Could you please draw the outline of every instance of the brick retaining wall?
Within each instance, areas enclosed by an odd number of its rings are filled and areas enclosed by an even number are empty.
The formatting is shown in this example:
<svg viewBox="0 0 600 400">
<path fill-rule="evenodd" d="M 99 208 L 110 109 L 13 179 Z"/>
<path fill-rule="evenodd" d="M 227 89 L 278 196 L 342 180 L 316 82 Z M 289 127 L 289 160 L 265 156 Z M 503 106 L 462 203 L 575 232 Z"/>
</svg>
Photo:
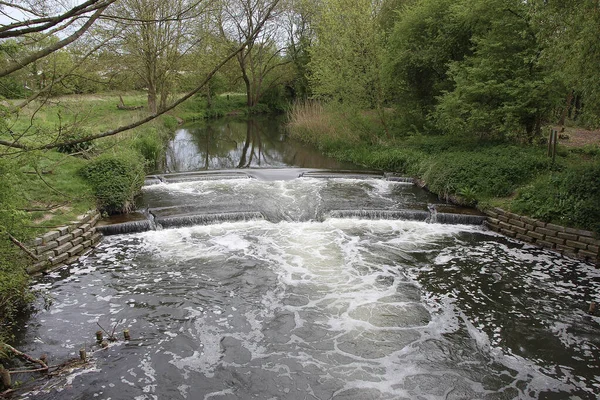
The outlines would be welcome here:
<svg viewBox="0 0 600 400">
<path fill-rule="evenodd" d="M 75 262 L 84 253 L 102 239 L 102 235 L 96 231 L 95 225 L 101 218 L 99 213 L 94 211 L 85 214 L 69 225 L 57 228 L 44 234 L 28 243 L 32 253 L 36 255 L 38 261 L 26 270 L 30 274 L 41 272 L 50 268 L 55 268 L 61 265 Z"/>
<path fill-rule="evenodd" d="M 495 208 L 490 210 L 485 211 L 487 218 L 486 225 L 492 230 L 501 234 L 556 251 L 567 256 L 577 258 L 600 265 L 600 241 L 597 235 L 593 232 L 565 227 L 540 221 L 527 217 L 508 212 L 499 208 Z"/>
</svg>

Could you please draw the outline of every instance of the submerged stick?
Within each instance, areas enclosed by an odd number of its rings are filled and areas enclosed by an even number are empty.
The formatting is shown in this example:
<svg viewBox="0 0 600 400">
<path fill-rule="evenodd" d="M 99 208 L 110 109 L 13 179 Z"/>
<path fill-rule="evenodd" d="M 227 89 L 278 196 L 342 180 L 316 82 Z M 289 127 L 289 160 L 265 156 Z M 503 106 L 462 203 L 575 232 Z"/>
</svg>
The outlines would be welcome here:
<svg viewBox="0 0 600 400">
<path fill-rule="evenodd" d="M 0 343 L 0 348 L 2 348 L 9 351 L 18 357 L 32 363 L 40 365 L 43 369 L 48 369 L 48 365 L 43 361 L 39 359 L 34 358 L 25 353 L 22 352 L 7 344 L 3 343 L 1 345 Z"/>
</svg>

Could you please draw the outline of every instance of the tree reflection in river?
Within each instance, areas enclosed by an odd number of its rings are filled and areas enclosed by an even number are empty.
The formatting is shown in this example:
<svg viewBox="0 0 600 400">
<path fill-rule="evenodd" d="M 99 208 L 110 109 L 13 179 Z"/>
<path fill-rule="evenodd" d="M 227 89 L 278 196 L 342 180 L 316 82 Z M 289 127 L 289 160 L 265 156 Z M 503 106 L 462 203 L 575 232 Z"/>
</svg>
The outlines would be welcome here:
<svg viewBox="0 0 600 400">
<path fill-rule="evenodd" d="M 182 172 L 187 171 L 244 168 L 268 168 L 292 166 L 296 167 L 342 169 L 351 167 L 351 165 L 338 162 L 322 155 L 316 150 L 296 141 L 289 139 L 285 130 L 284 119 L 280 117 L 253 117 L 246 119 L 232 119 L 228 118 L 187 125 L 177 131 L 174 139 L 170 142 L 166 151 L 165 172 Z"/>
</svg>

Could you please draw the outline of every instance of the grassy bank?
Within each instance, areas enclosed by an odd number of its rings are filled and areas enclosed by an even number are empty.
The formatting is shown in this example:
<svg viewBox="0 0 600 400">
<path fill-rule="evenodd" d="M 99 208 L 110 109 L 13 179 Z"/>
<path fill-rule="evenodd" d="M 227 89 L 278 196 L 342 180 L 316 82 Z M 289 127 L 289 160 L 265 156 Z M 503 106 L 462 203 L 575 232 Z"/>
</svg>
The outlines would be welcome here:
<svg viewBox="0 0 600 400">
<path fill-rule="evenodd" d="M 133 207 L 134 197 L 139 193 L 145 174 L 156 169 L 162 161 L 166 145 L 180 121 L 224 115 L 244 107 L 245 95 L 219 96 L 208 109 L 205 99 L 198 98 L 182 105 L 174 111 L 138 128 L 111 137 L 54 150 L 25 152 L 13 149 L 3 149 L 0 158 L 0 177 L 3 183 L 0 187 L 0 235 L 0 339 L 10 331 L 9 327 L 15 317 L 26 305 L 30 297 L 25 267 L 33 262 L 14 244 L 15 240 L 22 242 L 67 223 L 86 211 L 95 208 L 107 213 L 129 212 Z M 78 138 L 98 133 L 131 123 L 147 115 L 145 93 L 121 93 L 122 102 L 131 110 L 118 109 L 120 94 L 73 95 L 32 102 L 15 114 L 5 113 L 1 121 L 4 125 L 2 140 L 14 140 L 31 145 Z M 20 100 L 11 100 L 2 104 L 7 110 L 19 104 Z"/>
<path fill-rule="evenodd" d="M 399 137 L 394 136 L 393 117 L 386 116 L 387 121 L 382 122 L 377 116 L 354 111 L 327 108 L 318 103 L 297 104 L 290 113 L 290 131 L 293 136 L 316 146 L 327 154 L 340 160 L 352 162 L 366 167 L 405 174 L 423 180 L 429 189 L 441 197 L 464 204 L 482 208 L 497 206 L 549 222 L 600 232 L 600 148 L 591 146 L 580 148 L 559 147 L 555 161 L 547 157 L 547 145 L 523 145 L 507 142 L 493 142 L 471 137 L 449 136 L 412 135 Z"/>
</svg>

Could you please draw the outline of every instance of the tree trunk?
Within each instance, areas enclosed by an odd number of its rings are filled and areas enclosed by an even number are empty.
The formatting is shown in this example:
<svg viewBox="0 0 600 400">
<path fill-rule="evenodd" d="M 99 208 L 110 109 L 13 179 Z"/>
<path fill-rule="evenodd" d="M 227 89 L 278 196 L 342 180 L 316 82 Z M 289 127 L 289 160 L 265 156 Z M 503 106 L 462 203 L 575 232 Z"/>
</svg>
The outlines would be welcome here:
<svg viewBox="0 0 600 400">
<path fill-rule="evenodd" d="M 148 102 L 148 111 L 152 114 L 158 113 L 157 112 L 157 96 L 156 89 L 153 84 L 149 84 L 148 87 L 148 92 L 147 96 Z"/>
</svg>

